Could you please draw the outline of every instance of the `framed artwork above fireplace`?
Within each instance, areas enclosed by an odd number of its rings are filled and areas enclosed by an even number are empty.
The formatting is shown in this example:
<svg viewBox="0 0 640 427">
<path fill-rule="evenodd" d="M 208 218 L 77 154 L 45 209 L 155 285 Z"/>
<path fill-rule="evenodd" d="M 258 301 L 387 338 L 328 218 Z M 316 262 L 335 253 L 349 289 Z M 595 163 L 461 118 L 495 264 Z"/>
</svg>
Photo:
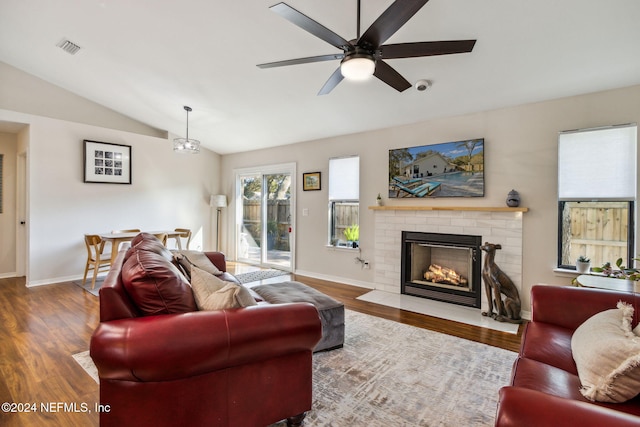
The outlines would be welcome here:
<svg viewBox="0 0 640 427">
<path fill-rule="evenodd" d="M 389 198 L 426 198 L 449 197 L 484 197 L 484 138 L 475 139 L 389 150 Z"/>
</svg>

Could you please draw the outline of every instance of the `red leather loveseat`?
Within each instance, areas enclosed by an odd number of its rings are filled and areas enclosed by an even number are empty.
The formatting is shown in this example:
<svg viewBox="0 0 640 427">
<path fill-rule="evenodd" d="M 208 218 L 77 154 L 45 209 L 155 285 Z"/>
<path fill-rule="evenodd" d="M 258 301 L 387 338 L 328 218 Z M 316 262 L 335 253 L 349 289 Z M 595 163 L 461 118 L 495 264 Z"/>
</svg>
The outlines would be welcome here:
<svg viewBox="0 0 640 427">
<path fill-rule="evenodd" d="M 321 337 L 321 325 L 316 307 L 306 303 L 255 306 L 214 311 L 196 311 L 189 284 L 173 263 L 171 253 L 153 238 L 142 234 L 133 240 L 131 248 L 120 252 L 100 291 L 100 322 L 91 339 L 90 354 L 98 369 L 100 381 L 100 404 L 109 410 L 100 414 L 100 426 L 233 426 L 262 427 L 287 418 L 288 425 L 300 425 L 312 402 L 312 350 Z M 226 272 L 224 255 L 210 252 L 208 256 L 221 272 Z M 151 308 L 158 315 L 142 315 Z M 135 285 L 135 300 L 128 290 Z"/>
<path fill-rule="evenodd" d="M 511 385 L 500 389 L 496 421 L 495 426 L 507 427 L 574 426 L 588 427 L 617 426 L 640 426 L 640 395 L 622 403 L 606 403 L 587 400 L 580 392 L 581 384 L 573 354 L 571 341 L 576 329 L 595 314 L 615 308 L 618 301 L 628 302 L 634 308 L 633 327 L 638 323 L 640 304 L 640 295 L 628 293 L 585 288 L 536 285 L 532 289 L 531 297 L 532 307 L 532 321 L 528 323 L 522 338 L 521 349 L 513 367 Z"/>
</svg>

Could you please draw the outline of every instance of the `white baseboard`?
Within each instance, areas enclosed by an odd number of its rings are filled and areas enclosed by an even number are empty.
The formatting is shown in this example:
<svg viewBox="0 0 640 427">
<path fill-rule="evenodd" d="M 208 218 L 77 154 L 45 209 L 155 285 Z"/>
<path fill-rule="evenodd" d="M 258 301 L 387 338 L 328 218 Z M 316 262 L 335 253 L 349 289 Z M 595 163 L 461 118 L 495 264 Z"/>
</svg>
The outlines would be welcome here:
<svg viewBox="0 0 640 427">
<path fill-rule="evenodd" d="M 72 276 L 67 276 L 52 278 L 44 279 L 33 281 L 29 281 L 26 286 L 29 287 L 43 286 L 47 285 L 56 284 L 64 282 L 81 281 L 84 275 L 74 275 Z M 108 272 L 102 272 L 98 274 L 98 277 L 106 277 Z M 87 281 L 91 281 L 91 275 L 88 275 Z"/>
</svg>

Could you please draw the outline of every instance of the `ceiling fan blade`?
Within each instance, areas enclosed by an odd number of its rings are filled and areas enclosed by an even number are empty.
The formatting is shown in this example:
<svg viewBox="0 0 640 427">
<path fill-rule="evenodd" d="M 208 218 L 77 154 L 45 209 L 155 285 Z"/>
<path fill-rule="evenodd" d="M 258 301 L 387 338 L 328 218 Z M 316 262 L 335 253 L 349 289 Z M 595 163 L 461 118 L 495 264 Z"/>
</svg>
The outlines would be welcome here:
<svg viewBox="0 0 640 427">
<path fill-rule="evenodd" d="M 399 29 L 429 1 L 427 0 L 397 0 L 380 15 L 358 40 L 357 44 L 362 47 L 375 49 L 381 45 Z"/>
<path fill-rule="evenodd" d="M 339 60 L 344 58 L 344 54 L 330 54 L 328 55 L 324 55 L 309 57 L 293 59 L 261 64 L 258 64 L 257 67 L 264 69 L 269 68 L 301 64 L 319 62 L 333 60 Z"/>
<path fill-rule="evenodd" d="M 457 40 L 455 41 L 443 41 L 421 42 L 410 43 L 392 44 L 380 46 L 380 57 L 386 59 L 408 58 L 463 53 L 471 52 L 477 40 Z"/>
<path fill-rule="evenodd" d="M 348 41 L 322 25 L 305 15 L 285 3 L 278 3 L 278 4 L 271 6 L 270 9 L 290 22 L 330 44 L 342 50 L 347 50 L 351 45 Z"/>
<path fill-rule="evenodd" d="M 340 67 L 338 67 L 323 86 L 318 93 L 318 95 L 324 95 L 330 93 L 344 78 L 341 72 Z"/>
<path fill-rule="evenodd" d="M 394 69 L 382 60 L 377 60 L 375 68 L 374 75 L 379 79 L 400 92 L 401 92 L 411 87 L 412 85 Z"/>
</svg>

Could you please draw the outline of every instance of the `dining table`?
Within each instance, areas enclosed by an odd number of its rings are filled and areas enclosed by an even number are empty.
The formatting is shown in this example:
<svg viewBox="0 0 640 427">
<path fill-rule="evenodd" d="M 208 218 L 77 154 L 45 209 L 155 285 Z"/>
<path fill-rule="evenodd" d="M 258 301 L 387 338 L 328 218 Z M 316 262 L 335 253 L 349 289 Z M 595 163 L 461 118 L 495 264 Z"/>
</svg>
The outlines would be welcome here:
<svg viewBox="0 0 640 427">
<path fill-rule="evenodd" d="M 124 242 L 129 242 L 141 232 L 111 232 L 107 233 L 98 234 L 103 241 L 111 243 L 111 264 L 112 266 L 117 256 L 120 244 Z M 181 233 L 174 230 L 158 230 L 154 231 L 141 231 L 150 234 L 167 234 L 167 239 L 178 237 Z M 181 250 L 180 238 L 176 239 L 178 249 Z"/>
</svg>

